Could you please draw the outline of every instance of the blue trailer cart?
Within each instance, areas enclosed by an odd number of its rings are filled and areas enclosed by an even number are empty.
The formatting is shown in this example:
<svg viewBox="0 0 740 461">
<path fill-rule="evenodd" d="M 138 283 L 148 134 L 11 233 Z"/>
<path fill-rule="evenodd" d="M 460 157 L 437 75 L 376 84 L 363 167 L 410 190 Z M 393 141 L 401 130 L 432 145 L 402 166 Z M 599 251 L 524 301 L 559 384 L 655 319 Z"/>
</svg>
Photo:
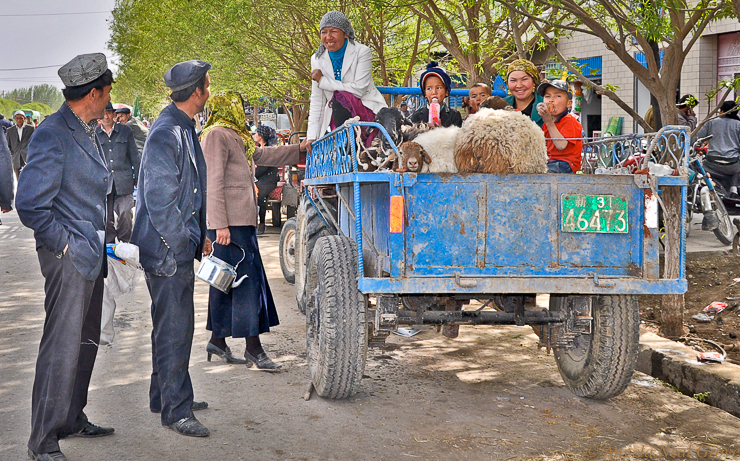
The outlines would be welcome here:
<svg viewBox="0 0 740 461">
<path fill-rule="evenodd" d="M 342 399 L 355 394 L 363 373 L 368 345 L 381 345 L 392 330 L 404 325 L 441 325 L 446 336 L 456 337 L 458 325 L 483 324 L 530 325 L 539 336 L 541 346 L 552 349 L 564 382 L 577 396 L 604 399 L 620 394 L 630 382 L 637 356 L 639 321 L 638 294 L 684 294 L 686 287 L 683 250 L 688 134 L 681 128 L 643 137 L 656 147 L 649 153 L 652 161 L 671 164 L 681 176 L 565 174 L 521 175 L 457 174 L 418 174 L 389 171 L 360 172 L 356 156 L 356 129 L 374 126 L 387 136 L 381 125 L 361 122 L 339 128 L 313 143 L 304 181 L 305 191 L 297 212 L 295 285 L 298 308 L 306 313 L 308 362 L 314 387 L 320 396 Z M 665 225 L 680 226 L 679 277 L 661 278 L 660 239 L 657 207 L 651 206 L 659 191 L 670 187 L 684 195 L 681 218 Z M 629 137 L 586 142 L 584 163 L 610 150 L 621 159 L 635 144 Z M 549 309 L 536 309 L 525 302 L 534 294 L 550 294 Z"/>
</svg>

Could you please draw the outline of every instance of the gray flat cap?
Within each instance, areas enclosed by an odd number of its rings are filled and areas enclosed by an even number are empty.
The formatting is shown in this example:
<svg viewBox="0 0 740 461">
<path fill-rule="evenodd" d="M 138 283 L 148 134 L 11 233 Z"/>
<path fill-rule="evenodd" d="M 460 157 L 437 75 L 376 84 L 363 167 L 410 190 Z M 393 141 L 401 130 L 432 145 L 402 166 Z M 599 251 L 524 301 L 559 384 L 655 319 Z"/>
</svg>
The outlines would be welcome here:
<svg viewBox="0 0 740 461">
<path fill-rule="evenodd" d="M 175 65 L 166 72 L 164 77 L 165 84 L 174 92 L 188 88 L 194 84 L 212 67 L 210 63 L 198 60 L 190 60 L 192 61 L 181 62 Z"/>
<path fill-rule="evenodd" d="M 90 54 L 78 55 L 58 70 L 58 75 L 66 87 L 80 86 L 89 83 L 103 75 L 108 70 L 107 61 L 105 55 L 101 53 L 94 53 Z"/>
<path fill-rule="evenodd" d="M 121 113 L 128 114 L 132 113 L 128 107 L 122 106 L 124 107 L 120 107 L 114 111 L 117 113 Z"/>
</svg>

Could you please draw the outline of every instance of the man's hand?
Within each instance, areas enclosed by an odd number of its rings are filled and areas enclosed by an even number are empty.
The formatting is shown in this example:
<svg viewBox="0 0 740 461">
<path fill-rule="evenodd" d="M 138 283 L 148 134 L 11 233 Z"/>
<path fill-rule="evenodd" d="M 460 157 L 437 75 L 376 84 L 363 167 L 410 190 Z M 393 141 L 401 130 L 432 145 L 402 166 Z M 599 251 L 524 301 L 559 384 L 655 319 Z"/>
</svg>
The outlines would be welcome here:
<svg viewBox="0 0 740 461">
<path fill-rule="evenodd" d="M 202 252 L 203 256 L 207 256 L 211 254 L 212 248 L 212 242 L 207 236 L 206 238 L 203 247 L 203 248 Z"/>
<path fill-rule="evenodd" d="M 215 243 L 217 243 L 225 246 L 230 244 L 230 232 L 228 228 L 227 226 L 227 228 L 217 229 L 216 232 L 216 239 Z"/>
<path fill-rule="evenodd" d="M 304 139 L 301 143 L 299 148 L 301 152 L 305 151 L 308 154 L 312 153 L 311 152 L 311 144 L 316 140 L 312 139 Z"/>
<path fill-rule="evenodd" d="M 316 69 L 311 72 L 311 78 L 318 83 L 321 79 L 323 77 L 323 73 L 318 69 Z"/>
</svg>

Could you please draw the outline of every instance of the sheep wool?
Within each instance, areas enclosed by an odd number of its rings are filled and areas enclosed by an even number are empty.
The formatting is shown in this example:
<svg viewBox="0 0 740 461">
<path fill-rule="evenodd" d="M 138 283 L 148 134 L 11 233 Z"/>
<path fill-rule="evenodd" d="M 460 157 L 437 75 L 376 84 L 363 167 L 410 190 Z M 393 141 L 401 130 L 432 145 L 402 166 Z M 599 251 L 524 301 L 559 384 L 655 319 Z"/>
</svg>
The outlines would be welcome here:
<svg viewBox="0 0 740 461">
<path fill-rule="evenodd" d="M 423 165 L 421 173 L 457 173 L 458 169 L 455 162 L 455 150 L 456 140 L 461 129 L 457 125 L 444 128 L 436 128 L 418 135 L 413 141 L 422 146 L 432 159 L 431 163 Z"/>
<path fill-rule="evenodd" d="M 519 112 L 484 108 L 467 118 L 460 130 L 455 146 L 454 159 L 459 173 L 520 174 L 532 174 L 547 173 L 547 149 L 543 130 L 529 118 Z"/>
</svg>

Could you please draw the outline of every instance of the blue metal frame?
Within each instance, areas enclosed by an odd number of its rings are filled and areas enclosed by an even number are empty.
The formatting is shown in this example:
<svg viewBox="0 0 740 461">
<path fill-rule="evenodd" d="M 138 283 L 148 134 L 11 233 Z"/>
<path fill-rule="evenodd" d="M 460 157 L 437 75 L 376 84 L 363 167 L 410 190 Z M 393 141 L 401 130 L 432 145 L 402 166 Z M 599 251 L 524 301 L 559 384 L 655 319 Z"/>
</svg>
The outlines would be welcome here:
<svg viewBox="0 0 740 461">
<path fill-rule="evenodd" d="M 314 143 L 307 161 L 305 186 L 335 186 L 348 207 L 354 209 L 354 226 L 340 225 L 340 231 L 357 242 L 359 289 L 364 293 L 431 294 L 540 293 L 627 294 L 678 294 L 686 291 L 683 225 L 685 226 L 687 176 L 659 177 L 654 187 L 682 187 L 680 276 L 676 279 L 659 279 L 657 233 L 643 235 L 644 214 L 642 186 L 634 176 L 550 175 L 446 175 L 358 171 L 354 127 L 374 127 L 390 140 L 383 127 L 375 123 L 360 122 L 340 127 Z M 629 235 L 564 233 L 559 230 L 560 210 L 554 210 L 562 193 L 609 194 L 612 189 L 631 199 Z M 679 144 L 683 152 L 678 156 L 657 150 L 651 157 L 657 160 L 661 155 L 671 160 L 682 174 L 686 169 L 689 145 L 685 129 L 678 133 L 670 130 L 655 145 Z M 405 225 L 402 233 L 389 233 L 386 216 L 375 216 L 376 210 L 387 210 L 389 198 L 394 195 L 403 196 Z M 501 250 L 508 235 L 505 226 L 515 230 L 518 219 L 524 219 L 532 232 L 540 232 L 546 238 L 531 238 L 531 248 L 527 248 L 527 235 L 512 238 L 519 253 L 510 255 Z M 388 276 L 365 277 L 365 255 L 375 255 L 384 261 L 370 261 L 370 265 Z M 514 216 L 515 209 L 540 210 L 544 213 L 536 219 Z M 633 138 L 615 138 L 604 140 L 612 150 L 616 144 L 631 145 Z M 414 245 L 430 244 L 427 250 L 415 250 Z M 363 228 L 363 208 L 369 221 Z M 448 246 L 450 241 L 458 242 L 460 249 Z M 471 223 L 471 228 L 461 228 L 461 224 Z M 372 252 L 382 247 L 382 256 Z M 340 220 L 351 218 L 340 213 Z M 349 204 L 349 185 L 353 203 Z M 598 140 L 589 144 L 598 148 Z M 601 254 L 592 248 L 604 249 Z"/>
</svg>

